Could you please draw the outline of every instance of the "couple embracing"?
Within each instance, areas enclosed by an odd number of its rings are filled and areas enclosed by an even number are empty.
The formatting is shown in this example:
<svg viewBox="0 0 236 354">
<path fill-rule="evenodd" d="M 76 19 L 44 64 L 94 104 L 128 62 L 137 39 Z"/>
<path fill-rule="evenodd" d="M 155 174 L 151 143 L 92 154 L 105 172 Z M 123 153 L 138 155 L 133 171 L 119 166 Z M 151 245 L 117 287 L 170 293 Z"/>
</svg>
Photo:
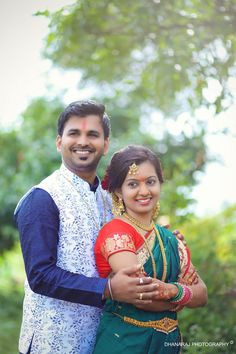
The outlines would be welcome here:
<svg viewBox="0 0 236 354">
<path fill-rule="evenodd" d="M 27 192 L 18 204 L 15 213 L 26 271 L 25 294 L 19 347 L 20 353 L 45 354 L 114 354 L 122 352 L 129 354 L 179 353 L 181 348 L 181 337 L 176 313 L 186 306 L 191 308 L 205 305 L 207 301 L 207 292 L 206 287 L 191 262 L 189 250 L 183 242 L 166 229 L 156 223 L 163 175 L 159 159 L 152 151 L 142 146 L 131 145 L 115 153 L 107 169 L 106 177 L 102 186 L 96 172 L 101 157 L 107 153 L 109 144 L 110 121 L 103 105 L 92 101 L 78 101 L 70 104 L 61 114 L 58 121 L 57 149 L 62 157 L 61 167 Z"/>
</svg>

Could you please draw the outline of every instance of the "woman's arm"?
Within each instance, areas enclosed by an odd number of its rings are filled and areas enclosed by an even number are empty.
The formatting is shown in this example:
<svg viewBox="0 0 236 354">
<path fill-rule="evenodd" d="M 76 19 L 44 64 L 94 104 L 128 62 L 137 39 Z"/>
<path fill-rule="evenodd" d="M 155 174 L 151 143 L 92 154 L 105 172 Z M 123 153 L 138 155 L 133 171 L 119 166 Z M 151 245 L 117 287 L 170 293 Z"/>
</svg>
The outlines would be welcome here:
<svg viewBox="0 0 236 354">
<path fill-rule="evenodd" d="M 197 283 L 190 286 L 189 286 L 192 291 L 193 295 L 192 299 L 191 300 L 186 306 L 190 308 L 194 308 L 204 306 L 207 304 L 208 298 L 207 288 L 205 284 L 198 274 L 198 281 Z"/>
<path fill-rule="evenodd" d="M 146 311 L 150 311 L 157 312 L 169 310 L 174 308 L 175 306 L 168 301 L 171 297 L 175 296 L 178 290 L 176 286 L 172 284 L 168 284 L 161 281 L 157 279 L 153 279 L 153 281 L 157 286 L 156 294 L 155 297 L 155 301 L 153 298 L 152 302 L 144 304 L 141 303 L 135 306 Z M 126 267 L 138 264 L 137 254 L 127 251 L 123 251 L 114 254 L 109 257 L 108 261 L 111 267 L 113 272 L 117 272 Z M 143 276 L 145 275 L 141 272 L 136 276 Z"/>
<path fill-rule="evenodd" d="M 128 251 L 121 251 L 119 252 L 118 252 L 109 256 L 108 261 L 113 273 L 116 273 L 124 268 L 135 265 L 137 265 L 139 264 L 137 256 L 134 252 Z"/>
</svg>

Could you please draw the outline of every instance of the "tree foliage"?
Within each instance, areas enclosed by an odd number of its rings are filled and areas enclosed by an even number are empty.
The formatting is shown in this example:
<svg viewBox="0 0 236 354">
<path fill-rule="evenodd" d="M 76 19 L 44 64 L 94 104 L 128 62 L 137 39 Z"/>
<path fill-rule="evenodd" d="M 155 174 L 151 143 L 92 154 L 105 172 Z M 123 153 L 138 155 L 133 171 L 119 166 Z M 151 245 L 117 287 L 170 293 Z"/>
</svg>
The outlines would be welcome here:
<svg viewBox="0 0 236 354">
<path fill-rule="evenodd" d="M 128 106 L 133 103 L 139 107 L 144 102 L 155 108 L 174 114 L 177 107 L 195 108 L 202 104 L 206 105 L 213 104 L 218 112 L 225 103 L 225 98 L 230 96 L 227 84 L 228 77 L 235 74 L 236 46 L 236 0 L 201 1 L 197 0 L 187 0 L 170 1 L 152 0 L 148 1 L 142 0 L 99 0 L 95 2 L 91 0 L 78 0 L 72 6 L 66 7 L 54 13 L 43 13 L 50 18 L 50 31 L 46 42 L 45 55 L 57 65 L 65 69 L 78 69 L 82 72 L 84 84 L 97 84 L 103 97 L 117 97 L 117 105 Z M 204 88 L 208 87 L 209 79 L 217 80 L 221 85 L 222 89 L 210 103 L 202 93 Z"/>
<path fill-rule="evenodd" d="M 1 188 L 0 191 L 0 200 L 2 207 L 0 210 L 0 253 L 12 247 L 17 238 L 13 216 L 14 210 L 19 199 L 29 188 L 37 183 L 57 166 L 60 158 L 56 151 L 55 145 L 56 127 L 56 120 L 62 108 L 61 102 L 56 99 L 51 101 L 41 98 L 34 100 L 23 114 L 23 122 L 21 126 L 9 132 L 0 132 L 0 146 L 1 150 L 0 163 L 1 172 L 0 179 Z"/>
<path fill-rule="evenodd" d="M 235 339 L 236 333 L 235 318 L 236 304 L 236 282 L 235 278 L 236 260 L 233 251 L 236 245 L 236 206 L 232 206 L 221 213 L 211 218 L 197 219 L 194 222 L 185 224 L 182 229 L 191 251 L 191 257 L 194 264 L 207 286 L 209 299 L 207 306 L 201 309 L 189 310 L 182 311 L 179 317 L 184 336 L 184 341 L 188 343 L 197 342 L 201 342 L 198 347 L 195 346 L 187 347 L 187 353 L 236 353 L 236 347 Z M 209 342 L 208 346 L 200 345 Z"/>
</svg>

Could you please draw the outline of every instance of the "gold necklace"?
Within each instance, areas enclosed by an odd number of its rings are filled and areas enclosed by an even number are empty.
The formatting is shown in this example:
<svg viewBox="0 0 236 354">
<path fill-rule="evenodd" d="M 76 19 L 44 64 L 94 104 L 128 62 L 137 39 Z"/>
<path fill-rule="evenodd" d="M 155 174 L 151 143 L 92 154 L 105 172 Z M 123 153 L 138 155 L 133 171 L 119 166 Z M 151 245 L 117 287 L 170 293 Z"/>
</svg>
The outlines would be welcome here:
<svg viewBox="0 0 236 354">
<path fill-rule="evenodd" d="M 157 225 L 154 225 L 155 233 L 159 242 L 161 252 L 163 261 L 163 270 L 162 279 L 160 280 L 165 281 L 167 273 L 167 260 L 165 251 L 164 247 L 163 242 L 160 235 L 158 230 L 156 226 Z"/>
<path fill-rule="evenodd" d="M 106 200 L 101 190 L 100 191 L 100 192 L 102 199 L 104 214 L 104 219 L 101 226 L 100 227 L 98 223 L 94 216 L 94 213 L 89 204 L 85 199 L 82 199 L 82 197 L 80 193 L 76 188 L 72 182 L 66 176 L 62 175 L 70 184 L 73 188 L 79 195 L 80 196 L 82 201 L 86 206 L 88 209 L 93 219 L 94 223 L 98 230 L 99 232 L 101 228 L 106 222 Z"/>
<path fill-rule="evenodd" d="M 164 282 L 166 278 L 167 272 L 167 260 L 164 247 L 163 242 L 160 235 L 158 230 L 153 221 L 152 222 L 148 227 L 137 220 L 126 213 L 122 215 L 127 218 L 131 223 L 132 224 L 146 231 L 150 231 L 154 229 L 155 230 L 155 234 L 158 240 L 162 256 L 163 262 L 163 271 L 161 279 Z M 144 241 L 148 251 L 151 258 L 152 266 L 153 270 L 154 278 L 156 278 L 156 266 L 153 254 L 151 250 L 145 237 L 139 232 Z"/>
<path fill-rule="evenodd" d="M 138 220 L 131 216 L 125 212 L 125 213 L 121 214 L 127 219 L 131 222 L 131 223 L 135 225 L 141 229 L 145 231 L 149 231 L 153 230 L 154 226 L 154 222 L 153 221 L 149 224 L 151 225 L 146 225 Z"/>
</svg>

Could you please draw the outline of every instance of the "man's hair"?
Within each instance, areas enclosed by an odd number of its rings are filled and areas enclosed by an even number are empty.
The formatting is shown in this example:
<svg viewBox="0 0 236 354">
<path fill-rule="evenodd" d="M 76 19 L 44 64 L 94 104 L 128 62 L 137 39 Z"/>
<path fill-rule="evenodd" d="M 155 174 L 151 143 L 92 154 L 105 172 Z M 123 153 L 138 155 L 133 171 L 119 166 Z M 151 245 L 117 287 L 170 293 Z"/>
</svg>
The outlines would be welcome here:
<svg viewBox="0 0 236 354">
<path fill-rule="evenodd" d="M 104 137 L 108 139 L 110 132 L 110 120 L 106 112 L 105 111 L 105 107 L 104 105 L 91 100 L 79 100 L 81 101 L 77 101 L 73 102 L 66 107 L 64 111 L 60 114 L 58 121 L 57 127 L 57 131 L 60 136 L 62 136 L 66 122 L 73 116 L 82 117 L 80 118 L 85 117 L 89 115 L 95 115 L 99 116 L 101 121 L 104 133 Z"/>
</svg>

